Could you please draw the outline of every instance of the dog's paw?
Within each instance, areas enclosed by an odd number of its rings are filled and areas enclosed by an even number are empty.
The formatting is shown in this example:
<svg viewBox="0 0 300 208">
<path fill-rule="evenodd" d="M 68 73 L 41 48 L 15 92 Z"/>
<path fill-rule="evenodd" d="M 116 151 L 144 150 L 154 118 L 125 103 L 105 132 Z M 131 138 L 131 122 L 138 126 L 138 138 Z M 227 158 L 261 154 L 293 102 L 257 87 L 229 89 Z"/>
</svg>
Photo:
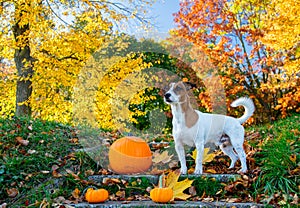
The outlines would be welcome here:
<svg viewBox="0 0 300 208">
<path fill-rule="evenodd" d="M 180 173 L 183 174 L 187 174 L 187 167 L 181 167 Z"/>
<path fill-rule="evenodd" d="M 241 170 L 237 171 L 237 173 L 242 174 L 247 172 L 247 169 L 239 169 Z"/>
<path fill-rule="evenodd" d="M 235 166 L 235 164 L 231 164 L 229 168 L 227 169 L 233 169 Z"/>
<path fill-rule="evenodd" d="M 194 174 L 197 175 L 201 175 L 202 174 L 202 170 L 200 169 L 195 169 Z"/>
</svg>

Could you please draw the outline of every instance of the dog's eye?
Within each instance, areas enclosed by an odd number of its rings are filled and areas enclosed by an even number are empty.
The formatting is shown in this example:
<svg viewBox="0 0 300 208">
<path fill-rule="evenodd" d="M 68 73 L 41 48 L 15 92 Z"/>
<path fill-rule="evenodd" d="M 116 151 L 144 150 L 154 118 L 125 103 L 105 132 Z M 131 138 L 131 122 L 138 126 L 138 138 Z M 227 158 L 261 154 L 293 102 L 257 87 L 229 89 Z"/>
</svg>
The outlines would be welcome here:
<svg viewBox="0 0 300 208">
<path fill-rule="evenodd" d="M 176 86 L 175 91 L 179 91 L 183 90 L 183 88 L 179 86 Z"/>
<path fill-rule="evenodd" d="M 170 87 L 166 86 L 162 89 L 163 92 L 167 92 L 169 88 Z"/>
</svg>

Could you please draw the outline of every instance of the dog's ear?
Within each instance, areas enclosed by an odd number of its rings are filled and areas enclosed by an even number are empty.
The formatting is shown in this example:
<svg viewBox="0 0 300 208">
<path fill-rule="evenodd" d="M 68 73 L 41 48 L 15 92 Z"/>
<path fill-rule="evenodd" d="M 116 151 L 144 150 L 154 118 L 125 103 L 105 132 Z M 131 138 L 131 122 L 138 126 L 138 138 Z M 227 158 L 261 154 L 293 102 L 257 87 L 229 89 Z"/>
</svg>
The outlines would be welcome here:
<svg viewBox="0 0 300 208">
<path fill-rule="evenodd" d="M 189 90 L 197 87 L 196 84 L 194 84 L 190 82 L 184 82 L 184 84 L 186 88 L 186 90 Z"/>
<path fill-rule="evenodd" d="M 172 86 L 174 83 L 170 83 L 170 84 L 164 86 L 162 90 L 163 90 L 164 93 L 168 91 Z"/>
</svg>

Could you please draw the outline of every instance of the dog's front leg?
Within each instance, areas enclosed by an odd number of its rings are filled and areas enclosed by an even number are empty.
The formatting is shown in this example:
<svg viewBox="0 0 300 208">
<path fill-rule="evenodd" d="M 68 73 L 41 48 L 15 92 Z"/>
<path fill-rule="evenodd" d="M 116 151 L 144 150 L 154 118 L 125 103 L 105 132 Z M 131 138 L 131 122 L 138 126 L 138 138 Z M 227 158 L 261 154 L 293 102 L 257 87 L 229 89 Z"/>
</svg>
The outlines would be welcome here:
<svg viewBox="0 0 300 208">
<path fill-rule="evenodd" d="M 197 175 L 199 175 L 203 173 L 203 169 L 202 164 L 203 159 L 204 145 L 203 143 L 198 143 L 197 145 L 196 143 L 197 155 L 196 159 L 195 164 L 196 162 L 194 174 Z"/>
<path fill-rule="evenodd" d="M 182 145 L 181 141 L 177 141 L 176 143 L 175 141 L 175 149 L 179 158 L 180 163 L 181 167 L 181 174 L 187 174 L 187 168 L 186 163 L 185 152 L 183 144 Z"/>
</svg>

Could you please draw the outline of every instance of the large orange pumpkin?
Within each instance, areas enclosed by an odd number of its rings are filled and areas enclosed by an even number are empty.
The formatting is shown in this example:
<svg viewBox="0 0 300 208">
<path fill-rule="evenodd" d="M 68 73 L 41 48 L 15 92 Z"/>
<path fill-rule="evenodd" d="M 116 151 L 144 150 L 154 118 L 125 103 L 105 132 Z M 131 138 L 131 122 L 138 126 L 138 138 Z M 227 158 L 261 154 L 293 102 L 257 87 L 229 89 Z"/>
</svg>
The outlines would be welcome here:
<svg viewBox="0 0 300 208">
<path fill-rule="evenodd" d="M 124 137 L 115 141 L 111 146 L 109 152 L 109 156 L 110 168 L 115 172 L 121 174 L 126 174 L 139 173 L 147 171 L 151 167 L 152 163 L 152 154 L 149 146 L 142 138 L 136 137 L 130 136 L 132 137 Z"/>
</svg>

